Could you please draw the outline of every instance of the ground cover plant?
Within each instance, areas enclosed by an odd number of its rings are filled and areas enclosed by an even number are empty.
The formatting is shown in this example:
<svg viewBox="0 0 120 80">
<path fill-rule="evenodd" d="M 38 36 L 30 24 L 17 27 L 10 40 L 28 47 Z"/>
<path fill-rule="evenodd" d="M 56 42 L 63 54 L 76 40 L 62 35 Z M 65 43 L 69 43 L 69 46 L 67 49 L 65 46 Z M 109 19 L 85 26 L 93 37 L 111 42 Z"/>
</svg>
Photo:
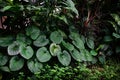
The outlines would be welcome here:
<svg viewBox="0 0 120 80">
<path fill-rule="evenodd" d="M 36 1 L 30 0 L 0 0 L 0 15 L 1 19 L 0 32 L 0 70 L 3 71 L 10 73 L 18 72 L 23 70 L 23 72 L 26 71 L 29 73 L 34 74 L 40 73 L 45 68 L 46 64 L 55 64 L 63 66 L 71 66 L 76 67 L 76 63 L 78 63 L 89 66 L 96 64 L 96 63 L 105 64 L 106 61 L 108 57 L 112 55 L 115 56 L 117 55 L 119 58 L 120 49 L 119 45 L 120 33 L 119 29 L 120 25 L 120 18 L 118 9 L 120 9 L 119 4 L 120 6 L 120 2 L 119 0 L 113 1 L 115 0 L 105 0 L 107 1 L 101 0 L 86 0 L 80 1 L 74 0 L 34 0 Z M 4 17 L 6 17 L 4 21 L 3 23 L 3 20 Z M 83 65 L 78 65 L 81 66 Z"/>
</svg>

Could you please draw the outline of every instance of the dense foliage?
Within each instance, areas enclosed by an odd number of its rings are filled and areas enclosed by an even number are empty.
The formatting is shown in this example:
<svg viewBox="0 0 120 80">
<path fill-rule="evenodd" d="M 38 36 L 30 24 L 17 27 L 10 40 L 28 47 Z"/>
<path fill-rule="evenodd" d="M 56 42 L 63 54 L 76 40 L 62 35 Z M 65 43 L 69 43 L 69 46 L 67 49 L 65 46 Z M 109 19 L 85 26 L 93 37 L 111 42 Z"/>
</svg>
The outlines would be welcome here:
<svg viewBox="0 0 120 80">
<path fill-rule="evenodd" d="M 44 68 L 45 64 L 52 64 L 57 63 L 57 64 L 61 63 L 63 66 L 67 66 L 71 65 L 75 66 L 75 62 L 78 62 L 83 64 L 90 65 L 94 64 L 98 62 L 104 64 L 107 57 L 107 56 L 114 55 L 120 56 L 119 54 L 120 52 L 119 42 L 120 40 L 120 12 L 117 10 L 120 9 L 120 1 L 118 0 L 80 0 L 45 0 L 0 0 L 0 17 L 7 16 L 7 18 L 3 24 L 2 22 L 2 27 L 0 30 L 0 70 L 8 72 L 14 71 L 18 71 L 22 69 L 25 69 L 32 72 L 33 73 L 38 73 Z"/>
</svg>

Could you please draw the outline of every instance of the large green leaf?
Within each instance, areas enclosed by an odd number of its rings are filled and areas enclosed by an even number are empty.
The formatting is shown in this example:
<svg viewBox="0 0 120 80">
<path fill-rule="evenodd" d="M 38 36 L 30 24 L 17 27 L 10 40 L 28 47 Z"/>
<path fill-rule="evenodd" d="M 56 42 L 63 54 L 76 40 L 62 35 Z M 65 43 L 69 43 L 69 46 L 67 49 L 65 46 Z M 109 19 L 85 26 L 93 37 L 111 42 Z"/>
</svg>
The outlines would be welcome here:
<svg viewBox="0 0 120 80">
<path fill-rule="evenodd" d="M 46 47 L 43 47 L 38 49 L 36 54 L 37 58 L 40 62 L 46 62 L 50 60 L 51 58 L 51 56 L 49 52 Z"/>
<path fill-rule="evenodd" d="M 74 50 L 70 52 L 72 57 L 77 61 L 82 62 L 81 56 L 82 57 L 80 52 L 78 50 L 74 49 Z"/>
<path fill-rule="evenodd" d="M 82 61 L 87 61 L 86 56 L 86 50 L 84 49 L 83 48 L 80 52 L 81 57 Z"/>
<path fill-rule="evenodd" d="M 63 46 L 70 51 L 72 51 L 74 48 L 74 46 L 68 42 L 67 43 L 64 41 L 62 41 Z"/>
<path fill-rule="evenodd" d="M 8 61 L 8 56 L 6 56 L 1 53 L 0 54 L 0 66 L 1 66 L 5 65 Z"/>
<path fill-rule="evenodd" d="M 63 37 L 60 32 L 56 31 L 55 31 L 51 33 L 50 36 L 50 40 L 55 43 L 58 44 L 59 44 L 63 41 Z"/>
<path fill-rule="evenodd" d="M 49 50 L 50 48 L 50 52 L 52 56 L 57 56 L 61 51 L 61 47 L 60 46 L 55 44 L 56 43 L 53 43 L 51 44 Z"/>
<path fill-rule="evenodd" d="M 11 55 L 18 55 L 20 52 L 20 45 L 16 42 L 12 43 L 14 44 L 9 45 L 7 51 L 8 49 L 8 54 Z"/>
<path fill-rule="evenodd" d="M 45 35 L 41 35 L 32 43 L 36 46 L 39 47 L 47 45 L 49 42 L 49 40 L 45 38 L 47 37 Z"/>
<path fill-rule="evenodd" d="M 19 56 L 15 56 L 11 58 L 9 65 L 10 70 L 13 71 L 17 71 L 21 69 L 24 65 L 24 60 L 23 59 L 18 57 Z"/>
<path fill-rule="evenodd" d="M 69 65 L 71 61 L 71 57 L 69 53 L 68 52 L 64 50 L 61 54 L 57 55 L 59 61 L 62 65 L 67 66 Z"/>
<path fill-rule="evenodd" d="M 33 56 L 34 52 L 32 48 L 33 47 L 27 46 L 28 47 L 24 46 L 20 46 L 20 55 L 26 59 L 29 59 Z"/>
<path fill-rule="evenodd" d="M 33 40 L 37 39 L 38 35 L 39 37 L 40 32 L 39 28 L 34 26 L 29 26 L 31 27 L 27 27 L 26 31 L 26 35 L 30 36 Z"/>
<path fill-rule="evenodd" d="M 5 47 L 6 47 L 13 43 L 14 38 L 12 37 L 14 36 L 7 36 L 1 37 L 0 35 L 0 46 Z"/>
<path fill-rule="evenodd" d="M 41 63 L 36 60 L 29 60 L 28 62 L 27 60 L 27 65 L 29 70 L 33 73 L 35 73 L 40 72 L 43 66 Z"/>
</svg>

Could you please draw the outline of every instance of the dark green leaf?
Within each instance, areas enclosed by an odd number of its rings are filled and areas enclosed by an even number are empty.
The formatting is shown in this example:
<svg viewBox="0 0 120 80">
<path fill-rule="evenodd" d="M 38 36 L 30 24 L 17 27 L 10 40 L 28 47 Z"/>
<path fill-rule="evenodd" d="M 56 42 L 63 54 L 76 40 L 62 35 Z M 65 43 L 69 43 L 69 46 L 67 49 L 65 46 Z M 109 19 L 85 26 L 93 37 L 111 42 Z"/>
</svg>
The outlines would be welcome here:
<svg viewBox="0 0 120 80">
<path fill-rule="evenodd" d="M 70 51 L 72 51 L 74 48 L 74 46 L 68 42 L 67 43 L 64 41 L 62 41 L 63 46 Z"/>
<path fill-rule="evenodd" d="M 50 60 L 51 58 L 51 56 L 48 50 L 46 49 L 48 48 L 43 47 L 38 49 L 36 54 L 37 58 L 40 62 L 46 62 Z"/>
<path fill-rule="evenodd" d="M 0 66 L 1 66 L 5 65 L 8 61 L 8 56 L 6 56 L 1 53 L 0 54 Z"/>
<path fill-rule="evenodd" d="M 20 51 L 20 45 L 16 42 L 14 42 L 14 43 L 8 46 L 8 54 L 11 55 L 18 55 Z"/>
<path fill-rule="evenodd" d="M 63 41 L 63 37 L 60 32 L 56 31 L 55 31 L 51 33 L 50 36 L 50 40 L 55 43 L 58 44 L 59 44 Z"/>
<path fill-rule="evenodd" d="M 111 34 L 116 38 L 120 38 L 120 35 L 116 33 Z"/>
<path fill-rule="evenodd" d="M 102 55 L 98 57 L 99 61 L 103 64 L 105 64 L 106 58 L 105 60 L 105 55 Z"/>
<path fill-rule="evenodd" d="M 34 45 L 38 47 L 45 46 L 49 43 L 49 40 L 45 38 L 47 37 L 44 35 L 40 35 L 33 43 Z"/>
<path fill-rule="evenodd" d="M 33 47 L 27 46 L 28 47 L 24 46 L 20 46 L 20 55 L 26 59 L 29 59 L 33 56 L 34 52 L 32 48 Z"/>
<path fill-rule="evenodd" d="M 11 71 L 17 71 L 21 69 L 24 65 L 24 60 L 23 59 L 16 56 L 15 56 L 11 58 L 9 65 L 9 67 Z"/>
<path fill-rule="evenodd" d="M 87 45 L 90 49 L 94 49 L 94 41 L 91 39 L 87 38 L 86 41 Z"/>
<path fill-rule="evenodd" d="M 0 46 L 5 47 L 6 47 L 13 43 L 13 38 L 14 40 L 13 36 L 6 36 L 4 37 L 0 37 Z"/>
<path fill-rule="evenodd" d="M 62 65 L 67 66 L 69 65 L 71 61 L 71 57 L 69 53 L 68 52 L 64 50 L 63 53 L 62 53 L 58 55 L 57 54 L 58 59 Z"/>
<path fill-rule="evenodd" d="M 1 68 L 0 66 L 0 70 L 7 72 L 10 72 L 10 69 L 6 66 L 2 66 Z"/>
<path fill-rule="evenodd" d="M 78 50 L 74 49 L 74 50 L 70 52 L 72 57 L 77 61 L 82 62 L 82 58 L 80 57 L 82 57 L 80 52 Z"/>
<path fill-rule="evenodd" d="M 32 73 L 36 73 L 40 72 L 43 66 L 41 63 L 36 60 L 35 61 L 33 60 L 29 60 L 27 63 L 28 68 Z"/>
<path fill-rule="evenodd" d="M 26 35 L 30 36 L 32 40 L 33 38 L 33 40 L 37 39 L 38 35 L 39 37 L 40 32 L 39 28 L 34 26 L 29 26 L 31 27 L 27 27 L 26 31 Z"/>
</svg>

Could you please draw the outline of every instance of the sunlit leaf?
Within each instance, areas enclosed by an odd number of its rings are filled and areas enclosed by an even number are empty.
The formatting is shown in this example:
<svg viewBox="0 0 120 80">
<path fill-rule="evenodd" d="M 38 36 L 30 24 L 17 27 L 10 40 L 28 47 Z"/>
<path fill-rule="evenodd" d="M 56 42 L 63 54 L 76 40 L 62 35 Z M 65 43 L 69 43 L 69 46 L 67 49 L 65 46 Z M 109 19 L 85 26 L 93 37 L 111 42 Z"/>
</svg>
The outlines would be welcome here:
<svg viewBox="0 0 120 80">
<path fill-rule="evenodd" d="M 61 51 L 61 47 L 58 45 L 54 43 L 51 44 L 49 50 L 50 48 L 50 52 L 52 56 L 57 56 Z"/>
</svg>

